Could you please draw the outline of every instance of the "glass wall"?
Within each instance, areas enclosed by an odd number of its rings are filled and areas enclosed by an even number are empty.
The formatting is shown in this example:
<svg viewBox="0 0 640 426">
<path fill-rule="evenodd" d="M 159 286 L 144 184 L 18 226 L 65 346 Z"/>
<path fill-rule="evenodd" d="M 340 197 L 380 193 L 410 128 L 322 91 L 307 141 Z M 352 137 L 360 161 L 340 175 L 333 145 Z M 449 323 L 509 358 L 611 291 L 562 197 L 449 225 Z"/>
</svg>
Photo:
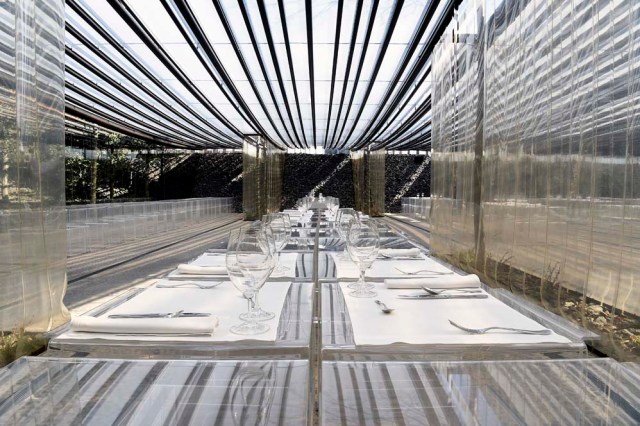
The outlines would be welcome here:
<svg viewBox="0 0 640 426">
<path fill-rule="evenodd" d="M 469 271 L 481 272 L 491 284 L 504 287 L 602 334 L 598 349 L 622 359 L 640 359 L 640 2 L 627 0 L 466 0 L 433 55 L 433 108 L 432 243 L 435 251 Z"/>
<path fill-rule="evenodd" d="M 243 145 L 243 210 L 245 214 L 245 220 L 260 220 L 263 214 L 280 211 L 282 203 L 282 189 L 284 162 L 284 156 L 285 152 L 261 136 L 246 136 Z"/>
<path fill-rule="evenodd" d="M 0 346 L 4 360 L 9 352 L 19 355 L 35 348 L 28 348 L 34 341 L 22 333 L 43 332 L 62 324 L 69 318 L 62 301 L 66 286 L 66 240 L 64 186 L 64 2 L 60 0 L 5 0 L 0 3 L 0 35 L 3 47 L 0 56 L 0 182 L 1 189 L 0 208 L 0 330 L 3 336 Z"/>
<path fill-rule="evenodd" d="M 355 200 L 355 206 L 356 210 L 361 211 L 373 216 L 380 216 L 384 215 L 385 207 L 385 162 L 386 152 L 383 150 L 367 151 L 353 151 L 350 155 L 353 173 L 353 181 Z"/>
</svg>

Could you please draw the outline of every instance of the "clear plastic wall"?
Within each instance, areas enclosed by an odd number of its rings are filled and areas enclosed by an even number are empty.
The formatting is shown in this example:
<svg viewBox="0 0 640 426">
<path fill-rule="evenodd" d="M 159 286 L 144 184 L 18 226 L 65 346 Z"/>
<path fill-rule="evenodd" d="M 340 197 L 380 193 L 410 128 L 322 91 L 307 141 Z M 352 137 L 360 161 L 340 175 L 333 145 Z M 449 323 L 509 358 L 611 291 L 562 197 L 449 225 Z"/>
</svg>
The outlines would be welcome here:
<svg viewBox="0 0 640 426">
<path fill-rule="evenodd" d="M 353 151 L 350 155 L 353 173 L 353 180 L 356 210 L 364 212 L 372 216 L 380 216 L 384 215 L 385 207 L 385 164 L 386 152 L 382 150 L 374 151 Z"/>
<path fill-rule="evenodd" d="M 260 136 L 246 136 L 243 145 L 243 209 L 245 216 L 245 220 L 258 220 L 266 213 L 280 211 L 282 203 L 282 188 L 285 152 Z"/>
<path fill-rule="evenodd" d="M 42 332 L 64 323 L 69 316 L 62 302 L 66 287 L 66 249 L 64 180 L 64 0 L 5 0 L 0 2 L 0 35 L 3 48 L 0 57 L 0 321 L 0 330 L 4 336 L 0 346 L 4 358 L 12 350 L 15 356 L 28 351 L 29 342 L 34 343 L 22 333 Z"/>
<path fill-rule="evenodd" d="M 430 197 L 401 197 L 401 210 L 402 214 L 416 220 L 429 223 L 430 214 L 431 202 Z"/>
<path fill-rule="evenodd" d="M 187 199 L 140 202 L 76 205 L 67 207 L 67 245 L 69 257 L 103 249 L 132 241 L 148 238 L 153 236 L 196 224 L 220 216 L 233 213 L 233 200 L 230 196 Z"/>
<path fill-rule="evenodd" d="M 623 358 L 640 358 L 640 22 L 640 2 L 632 0 L 466 0 L 432 56 L 433 104 L 432 243 L 435 251 L 466 269 L 482 273 L 490 283 L 507 288 L 602 334 L 603 338 L 598 344 L 602 351 Z"/>
</svg>

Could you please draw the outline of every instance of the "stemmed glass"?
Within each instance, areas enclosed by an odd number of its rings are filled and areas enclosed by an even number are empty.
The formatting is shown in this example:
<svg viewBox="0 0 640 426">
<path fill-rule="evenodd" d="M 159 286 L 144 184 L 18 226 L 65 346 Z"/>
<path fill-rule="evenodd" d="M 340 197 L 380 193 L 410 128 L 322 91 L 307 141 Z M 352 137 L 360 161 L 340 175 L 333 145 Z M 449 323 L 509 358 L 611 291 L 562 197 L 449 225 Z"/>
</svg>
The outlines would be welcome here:
<svg viewBox="0 0 640 426">
<path fill-rule="evenodd" d="M 358 213 L 352 208 L 342 208 L 337 210 L 335 225 L 338 233 L 341 239 L 345 241 L 345 248 L 339 256 L 339 260 L 347 260 L 349 259 L 346 252 L 346 244 L 348 233 L 350 229 L 352 220 L 358 221 L 359 219 Z"/>
<path fill-rule="evenodd" d="M 284 265 L 279 262 L 281 253 L 288 243 L 291 236 L 291 229 L 288 215 L 281 213 L 271 213 L 263 216 L 263 220 L 264 224 L 270 227 L 275 243 L 275 250 L 274 254 L 276 258 L 276 267 L 273 273 L 280 274 L 287 274 L 292 269 Z"/>
<path fill-rule="evenodd" d="M 233 257 L 235 253 L 236 261 L 235 268 L 243 274 L 243 280 L 231 280 L 234 285 L 248 301 L 248 308 L 245 323 L 231 327 L 231 332 L 236 334 L 247 335 L 261 334 L 269 330 L 269 325 L 258 322 L 253 318 L 254 300 L 256 294 L 264 284 L 275 267 L 272 250 L 267 239 L 267 235 L 261 227 L 252 226 L 242 228 L 234 242 L 232 236 L 230 236 L 227 258 L 227 267 L 231 276 L 230 263 L 233 267 Z"/>
<path fill-rule="evenodd" d="M 365 272 L 371 265 L 376 258 L 380 247 L 380 242 L 377 223 L 372 219 L 366 219 L 360 218 L 360 221 L 352 221 L 347 238 L 347 249 L 352 259 L 359 265 L 360 277 L 355 286 L 355 290 L 349 293 L 353 297 L 367 298 L 376 296 L 377 293 L 371 290 L 371 286 L 368 286 L 365 281 Z"/>
</svg>

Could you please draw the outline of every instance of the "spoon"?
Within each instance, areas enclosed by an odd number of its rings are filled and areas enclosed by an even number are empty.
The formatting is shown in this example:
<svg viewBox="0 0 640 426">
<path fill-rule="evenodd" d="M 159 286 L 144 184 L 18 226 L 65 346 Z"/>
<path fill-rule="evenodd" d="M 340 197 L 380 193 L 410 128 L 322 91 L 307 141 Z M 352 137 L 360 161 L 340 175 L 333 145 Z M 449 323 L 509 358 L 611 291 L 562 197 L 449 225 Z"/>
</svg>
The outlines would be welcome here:
<svg viewBox="0 0 640 426">
<path fill-rule="evenodd" d="M 379 300 L 374 300 L 374 301 L 381 309 L 384 314 L 390 314 L 390 313 L 395 310 L 392 308 L 386 307 L 388 306 Z"/>
</svg>

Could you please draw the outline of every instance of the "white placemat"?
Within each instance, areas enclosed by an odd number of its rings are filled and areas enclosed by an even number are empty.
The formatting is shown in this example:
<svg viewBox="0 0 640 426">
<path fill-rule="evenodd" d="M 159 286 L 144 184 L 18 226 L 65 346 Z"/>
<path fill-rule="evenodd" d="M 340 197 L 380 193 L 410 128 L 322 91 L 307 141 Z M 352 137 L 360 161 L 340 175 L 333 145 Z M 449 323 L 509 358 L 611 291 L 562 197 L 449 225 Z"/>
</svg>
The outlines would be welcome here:
<svg viewBox="0 0 640 426">
<path fill-rule="evenodd" d="M 225 282 L 213 289 L 181 288 L 158 288 L 152 287 L 142 292 L 134 298 L 111 310 L 104 315 L 116 314 L 141 313 L 174 312 L 180 310 L 192 312 L 208 312 L 218 318 L 218 325 L 215 329 L 213 335 L 204 337 L 194 336 L 165 337 L 161 336 L 129 335 L 77 332 L 67 332 L 61 335 L 59 339 L 85 340 L 154 341 L 162 342 L 166 340 L 192 342 L 229 342 L 245 340 L 276 341 L 279 313 L 273 319 L 265 322 L 271 327 L 266 333 L 253 336 L 247 336 L 237 335 L 230 332 L 230 327 L 241 322 L 237 315 L 247 311 L 247 302 L 230 282 Z M 280 313 L 291 283 L 267 282 L 260 292 L 259 298 L 260 306 L 266 311 Z"/>
<path fill-rule="evenodd" d="M 449 319 L 468 328 L 481 328 L 495 326 L 529 329 L 544 329 L 542 325 L 530 319 L 491 296 L 485 299 L 424 300 L 420 299 L 403 300 L 395 297 L 399 294 L 415 293 L 415 291 L 385 289 L 382 283 L 375 283 L 376 298 L 355 298 L 348 295 L 351 290 L 346 287 L 346 283 L 342 283 L 341 287 L 347 305 L 356 345 L 387 345 L 395 343 L 425 344 L 534 344 L 546 342 L 559 343 L 570 343 L 569 339 L 554 333 L 547 335 L 526 335 L 495 331 L 480 335 L 469 334 L 449 324 Z M 390 314 L 384 314 L 374 302 L 377 298 L 395 310 Z"/>
<path fill-rule="evenodd" d="M 422 260 L 415 260 L 377 259 L 366 272 L 366 277 L 377 278 L 410 278 L 434 276 L 434 273 L 424 272 L 413 274 L 404 274 L 395 269 L 396 267 L 409 272 L 421 270 L 426 270 L 435 272 L 448 274 L 454 272 L 422 254 Z M 350 260 L 343 260 L 338 257 L 340 253 L 331 253 L 337 268 L 337 277 L 340 279 L 351 279 L 359 277 L 359 270 L 356 264 Z"/>
</svg>

